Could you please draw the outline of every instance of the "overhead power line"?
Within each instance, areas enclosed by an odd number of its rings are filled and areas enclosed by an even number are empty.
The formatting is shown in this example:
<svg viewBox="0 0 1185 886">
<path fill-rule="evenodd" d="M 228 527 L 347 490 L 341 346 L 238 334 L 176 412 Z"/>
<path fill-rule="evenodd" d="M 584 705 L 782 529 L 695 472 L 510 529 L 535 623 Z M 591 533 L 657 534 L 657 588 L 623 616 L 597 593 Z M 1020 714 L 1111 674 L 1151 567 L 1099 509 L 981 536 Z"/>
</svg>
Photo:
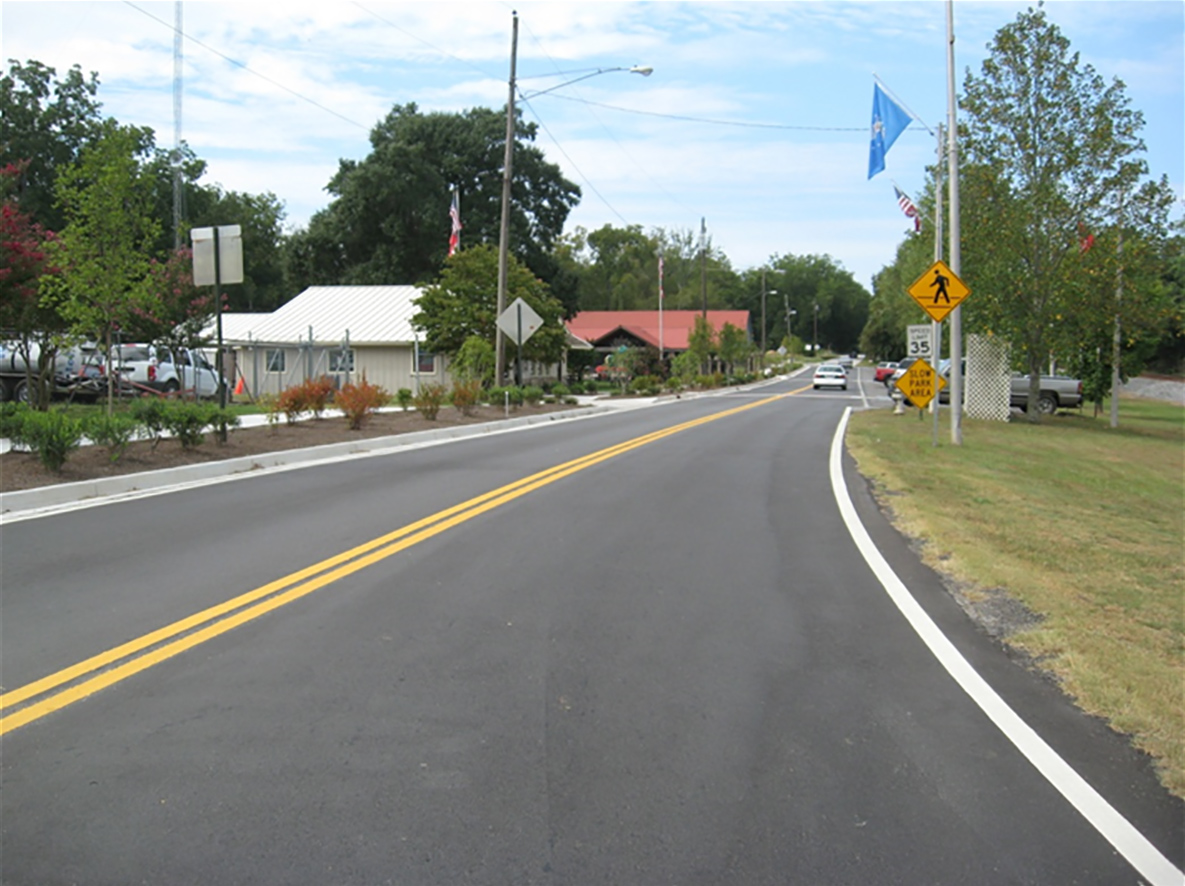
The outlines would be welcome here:
<svg viewBox="0 0 1185 886">
<path fill-rule="evenodd" d="M 305 102 L 336 117 L 349 124 L 368 132 L 370 127 L 361 124 L 265 75 L 253 70 L 246 65 L 209 46 L 190 35 L 182 32 L 182 36 L 187 40 L 243 70 Z M 127 5 L 144 15 L 152 19 L 172 31 L 177 31 L 173 25 L 136 5 L 128 0 L 123 0 Z"/>
</svg>

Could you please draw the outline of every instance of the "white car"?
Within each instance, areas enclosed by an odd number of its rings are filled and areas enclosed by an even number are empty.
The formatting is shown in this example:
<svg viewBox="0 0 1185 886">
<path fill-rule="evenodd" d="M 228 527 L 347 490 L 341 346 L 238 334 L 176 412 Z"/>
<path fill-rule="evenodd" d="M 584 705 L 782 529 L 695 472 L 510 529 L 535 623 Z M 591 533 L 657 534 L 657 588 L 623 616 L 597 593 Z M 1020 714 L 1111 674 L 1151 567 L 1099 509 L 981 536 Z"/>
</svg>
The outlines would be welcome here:
<svg viewBox="0 0 1185 886">
<path fill-rule="evenodd" d="M 815 390 L 825 387 L 837 387 L 847 391 L 848 376 L 844 367 L 838 364 L 821 364 L 816 368 L 813 378 L 813 386 Z"/>
</svg>

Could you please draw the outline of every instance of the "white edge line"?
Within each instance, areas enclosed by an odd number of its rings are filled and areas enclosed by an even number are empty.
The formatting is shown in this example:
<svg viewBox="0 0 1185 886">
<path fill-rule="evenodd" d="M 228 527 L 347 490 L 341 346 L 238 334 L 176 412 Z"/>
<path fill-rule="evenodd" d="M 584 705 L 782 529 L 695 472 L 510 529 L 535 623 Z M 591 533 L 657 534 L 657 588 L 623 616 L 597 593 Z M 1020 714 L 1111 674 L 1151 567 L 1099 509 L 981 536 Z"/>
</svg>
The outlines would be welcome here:
<svg viewBox="0 0 1185 886">
<path fill-rule="evenodd" d="M 838 508 L 855 544 L 894 603 L 939 662 L 997 727 L 1055 789 L 1059 791 L 1132 866 L 1154 886 L 1182 886 L 1185 876 L 1125 818 L 1117 811 L 1035 732 L 991 687 L 975 670 L 921 607 L 878 550 L 859 518 L 849 495 L 842 468 L 843 441 L 851 412 L 849 407 L 844 413 L 834 435 L 830 452 L 830 477 Z"/>
</svg>

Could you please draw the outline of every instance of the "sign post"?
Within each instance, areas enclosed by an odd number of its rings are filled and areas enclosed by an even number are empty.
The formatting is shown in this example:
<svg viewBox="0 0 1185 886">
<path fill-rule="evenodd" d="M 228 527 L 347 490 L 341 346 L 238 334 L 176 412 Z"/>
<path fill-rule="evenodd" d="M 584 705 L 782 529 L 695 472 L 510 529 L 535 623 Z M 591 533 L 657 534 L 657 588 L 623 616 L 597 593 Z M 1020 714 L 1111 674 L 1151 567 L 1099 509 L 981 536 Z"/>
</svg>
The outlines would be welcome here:
<svg viewBox="0 0 1185 886">
<path fill-rule="evenodd" d="M 218 378 L 220 408 L 225 411 L 227 387 L 224 375 L 222 296 L 220 291 L 222 284 L 243 283 L 243 270 L 241 226 L 237 225 L 197 228 L 191 231 L 193 246 L 193 276 L 195 285 L 214 285 L 215 306 L 217 321 L 217 348 L 215 366 Z M 198 389 L 197 366 L 192 365 L 195 400 Z M 226 427 L 224 423 L 220 425 L 219 437 L 221 442 L 226 443 Z"/>
<path fill-rule="evenodd" d="M 543 319 L 520 296 L 497 317 L 496 324 L 499 329 L 516 343 L 516 384 L 521 387 L 522 383 L 521 356 L 522 346 L 543 323 Z"/>
<path fill-rule="evenodd" d="M 940 352 L 941 322 L 950 314 L 955 311 L 970 293 L 969 287 L 941 260 L 937 260 L 907 289 L 908 293 L 933 321 L 933 329 L 927 331 L 927 338 L 932 336 L 933 344 L 925 346 L 937 361 Z M 931 394 L 926 401 L 935 400 L 935 428 L 934 445 L 937 445 L 938 392 L 946 381 L 931 368 L 934 384 Z M 952 427 L 956 426 L 960 419 L 962 404 L 952 395 Z M 909 326 L 909 354 L 913 354 L 915 329 L 926 328 Z M 952 389 L 956 395 L 961 392 L 961 384 Z M 952 365 L 952 374 L 960 369 Z M 960 434 L 957 442 L 961 442 Z"/>
</svg>

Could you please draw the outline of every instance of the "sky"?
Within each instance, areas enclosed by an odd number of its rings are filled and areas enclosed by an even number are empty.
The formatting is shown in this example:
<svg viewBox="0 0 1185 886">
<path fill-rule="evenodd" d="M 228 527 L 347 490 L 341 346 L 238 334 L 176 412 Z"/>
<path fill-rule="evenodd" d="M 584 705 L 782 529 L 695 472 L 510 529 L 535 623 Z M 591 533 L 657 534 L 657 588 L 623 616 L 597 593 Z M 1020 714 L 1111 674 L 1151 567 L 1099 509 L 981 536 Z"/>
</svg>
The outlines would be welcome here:
<svg viewBox="0 0 1185 886">
<path fill-rule="evenodd" d="M 448 2 L 190 2 L 183 3 L 182 137 L 209 168 L 203 183 L 248 193 L 272 192 L 285 204 L 287 229 L 300 228 L 331 200 L 324 188 L 342 159 L 363 160 L 369 153 L 369 131 L 394 105 L 414 103 L 424 112 L 506 107 L 514 10 L 518 13 L 517 77 L 524 119 L 539 124 L 537 145 L 584 193 L 565 230 L 630 225 L 698 235 L 703 219 L 711 242 L 739 270 L 758 268 L 783 255 L 829 255 L 867 288 L 913 225 L 898 208 L 893 183 L 916 197 L 935 154 L 935 130 L 947 108 L 946 10 L 942 0 L 786 2 Z M 103 112 L 127 123 L 152 127 L 162 148 L 174 145 L 174 26 L 177 4 L 170 2 L 6 2 L 0 3 L 0 40 L 5 60 L 39 60 L 63 73 L 75 64 L 98 73 Z M 1183 215 L 1185 186 L 1185 4 L 1180 0 L 1048 0 L 1043 7 L 1083 60 L 1107 80 L 1122 79 L 1132 106 L 1144 113 L 1149 171 L 1168 176 L 1179 199 L 1173 216 Z M 955 2 L 955 79 L 960 90 L 967 68 L 978 74 L 992 35 L 1031 5 L 1025 1 Z M 888 152 L 885 171 L 868 180 L 869 131 L 875 74 L 917 119 Z M 650 77 L 611 68 L 653 67 Z M 448 237 L 448 220 L 442 211 L 442 239 Z"/>
</svg>

